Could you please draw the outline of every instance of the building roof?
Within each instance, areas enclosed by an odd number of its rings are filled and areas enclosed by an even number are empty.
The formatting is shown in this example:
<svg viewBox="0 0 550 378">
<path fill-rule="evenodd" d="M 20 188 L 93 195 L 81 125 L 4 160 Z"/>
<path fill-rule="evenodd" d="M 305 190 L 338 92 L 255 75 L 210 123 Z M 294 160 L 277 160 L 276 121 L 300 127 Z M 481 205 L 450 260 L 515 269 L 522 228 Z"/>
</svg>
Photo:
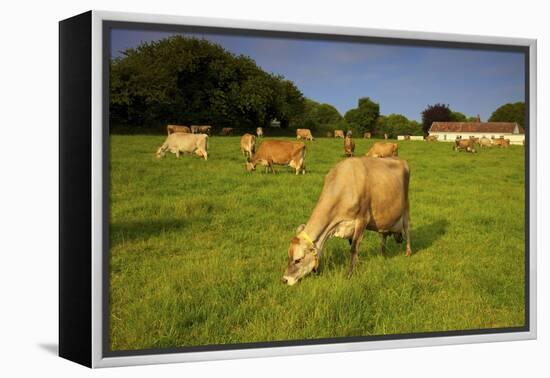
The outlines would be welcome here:
<svg viewBox="0 0 550 378">
<path fill-rule="evenodd" d="M 524 134 L 524 130 L 516 122 L 433 122 L 429 132 L 435 132 L 478 133 L 499 133 L 520 134 Z"/>
</svg>

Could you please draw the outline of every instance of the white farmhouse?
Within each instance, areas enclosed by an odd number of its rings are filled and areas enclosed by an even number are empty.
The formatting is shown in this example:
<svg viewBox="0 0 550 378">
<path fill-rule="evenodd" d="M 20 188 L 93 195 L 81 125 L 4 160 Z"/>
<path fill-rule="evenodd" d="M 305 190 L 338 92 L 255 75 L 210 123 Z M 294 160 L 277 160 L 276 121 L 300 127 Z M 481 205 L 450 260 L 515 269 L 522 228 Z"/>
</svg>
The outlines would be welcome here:
<svg viewBox="0 0 550 378">
<path fill-rule="evenodd" d="M 438 135 L 438 141 L 454 142 L 457 139 L 466 139 L 470 137 L 476 137 L 478 138 L 485 137 L 490 139 L 503 137 L 510 140 L 510 144 L 524 144 L 525 136 L 524 130 L 516 123 L 508 122 L 433 122 L 429 131 L 429 135 Z"/>
</svg>

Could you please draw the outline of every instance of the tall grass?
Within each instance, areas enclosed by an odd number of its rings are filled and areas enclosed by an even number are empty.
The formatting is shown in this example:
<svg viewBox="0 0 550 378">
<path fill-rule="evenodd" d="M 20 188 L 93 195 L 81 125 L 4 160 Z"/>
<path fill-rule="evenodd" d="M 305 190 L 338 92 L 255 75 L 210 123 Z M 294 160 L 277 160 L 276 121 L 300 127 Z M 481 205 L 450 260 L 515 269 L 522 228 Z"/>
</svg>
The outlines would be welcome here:
<svg viewBox="0 0 550 378">
<path fill-rule="evenodd" d="M 522 326 L 524 322 L 524 168 L 523 147 L 483 150 L 477 154 L 453 152 L 448 143 L 399 142 L 400 157 L 407 160 L 411 168 L 410 190 L 413 256 L 405 258 L 404 247 L 389 239 L 386 256 L 379 253 L 379 237 L 368 231 L 360 247 L 359 263 L 352 279 L 346 279 L 349 255 L 348 241 L 333 238 L 326 244 L 319 271 L 290 288 L 281 283 L 289 241 L 298 225 L 306 222 L 319 196 L 324 176 L 335 163 L 343 158 L 343 140 L 321 139 L 307 143 L 306 175 L 295 176 L 290 168 L 278 167 L 279 175 L 265 174 L 260 168 L 252 174 L 245 171 L 237 137 L 210 137 L 208 162 L 187 154 L 178 160 L 172 154 L 161 161 L 154 159 L 154 152 L 165 136 L 111 136 L 110 319 L 110 338 L 112 351 L 232 343 Z M 374 141 L 356 139 L 356 154 L 364 154 Z"/>
</svg>

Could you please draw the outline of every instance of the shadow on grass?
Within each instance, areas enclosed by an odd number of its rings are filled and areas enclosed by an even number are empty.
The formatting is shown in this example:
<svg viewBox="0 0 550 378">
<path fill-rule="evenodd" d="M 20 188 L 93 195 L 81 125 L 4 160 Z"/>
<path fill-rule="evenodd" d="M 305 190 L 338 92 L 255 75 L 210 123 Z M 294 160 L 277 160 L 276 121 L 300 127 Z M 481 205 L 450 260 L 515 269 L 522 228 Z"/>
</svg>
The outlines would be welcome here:
<svg viewBox="0 0 550 378">
<path fill-rule="evenodd" d="M 411 229 L 411 247 L 413 255 L 421 252 L 429 247 L 446 233 L 449 223 L 446 219 L 440 219 L 417 228 Z M 388 237 L 386 243 L 386 248 L 383 256 L 387 258 L 391 258 L 405 254 L 406 246 L 405 240 L 401 243 L 396 243 L 393 237 Z M 367 243 L 364 239 L 359 248 L 359 257 L 368 259 L 371 256 L 382 254 L 378 237 L 376 237 L 377 243 Z M 335 251 L 331 257 L 335 265 L 345 264 L 349 264 L 350 253 L 350 249 L 346 247 L 345 250 L 341 250 Z M 367 233 L 373 231 L 364 231 Z"/>
<path fill-rule="evenodd" d="M 190 223 L 184 219 L 170 218 L 167 219 L 154 219 L 147 221 L 138 221 L 120 222 L 112 223 L 110 226 L 110 235 L 111 247 L 114 247 L 122 243 L 135 241 L 136 240 L 145 240 L 163 233 L 177 232 L 185 228 Z M 194 223 L 199 222 L 208 222 L 210 218 L 206 219 L 202 218 L 194 221 Z"/>
</svg>

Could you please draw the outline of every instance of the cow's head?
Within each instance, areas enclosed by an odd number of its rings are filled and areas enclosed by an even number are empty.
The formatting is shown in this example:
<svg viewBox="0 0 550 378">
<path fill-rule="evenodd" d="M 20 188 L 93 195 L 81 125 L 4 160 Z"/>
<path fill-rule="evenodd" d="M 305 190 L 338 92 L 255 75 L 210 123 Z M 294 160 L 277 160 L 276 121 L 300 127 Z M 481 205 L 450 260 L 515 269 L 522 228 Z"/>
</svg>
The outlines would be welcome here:
<svg viewBox="0 0 550 378">
<path fill-rule="evenodd" d="M 293 285 L 306 275 L 318 268 L 319 262 L 318 252 L 317 248 L 309 236 L 303 232 L 305 225 L 300 225 L 296 231 L 296 235 L 292 239 L 288 251 L 288 264 L 283 277 L 283 282 L 289 285 Z"/>
<path fill-rule="evenodd" d="M 245 166 L 245 167 L 248 172 L 254 171 L 255 169 L 255 165 L 248 156 Z"/>
<path fill-rule="evenodd" d="M 165 155 L 165 150 L 164 152 L 163 147 L 160 147 L 157 151 L 155 155 L 157 159 L 160 159 L 164 157 Z"/>
</svg>

